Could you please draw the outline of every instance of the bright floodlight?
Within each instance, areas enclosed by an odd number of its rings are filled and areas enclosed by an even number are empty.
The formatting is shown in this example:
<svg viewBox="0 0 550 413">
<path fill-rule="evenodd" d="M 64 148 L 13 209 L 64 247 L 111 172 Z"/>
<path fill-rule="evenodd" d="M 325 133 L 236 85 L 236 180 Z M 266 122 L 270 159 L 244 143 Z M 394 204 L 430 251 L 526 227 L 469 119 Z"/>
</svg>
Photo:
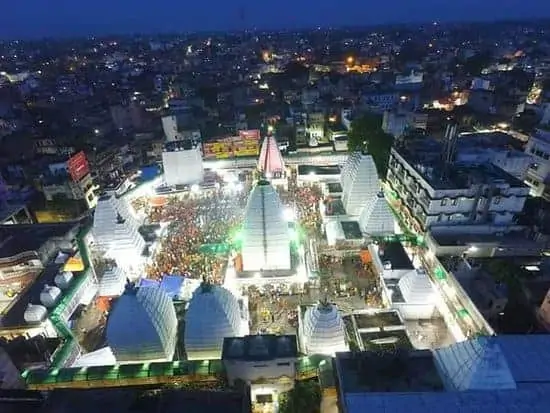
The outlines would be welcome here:
<svg viewBox="0 0 550 413">
<path fill-rule="evenodd" d="M 235 185 L 235 187 L 236 191 L 241 192 L 244 188 L 244 187 L 243 183 L 240 182 Z"/>
<path fill-rule="evenodd" d="M 267 128 L 268 132 L 272 133 L 274 129 L 275 128 L 271 125 L 267 125 L 269 126 Z"/>
<path fill-rule="evenodd" d="M 311 171 L 310 170 L 309 175 L 313 177 L 314 176 L 317 174 L 313 171 Z"/>
<path fill-rule="evenodd" d="M 287 222 L 291 222 L 295 220 L 295 212 L 293 208 L 289 207 L 288 207 L 283 210 L 283 216 L 284 218 Z"/>
<path fill-rule="evenodd" d="M 198 184 L 193 184 L 191 187 L 191 191 L 194 193 L 198 193 L 200 190 L 200 188 Z"/>
<path fill-rule="evenodd" d="M 270 179 L 272 176 L 273 175 L 269 172 L 266 172 L 265 174 L 266 178 Z"/>
</svg>

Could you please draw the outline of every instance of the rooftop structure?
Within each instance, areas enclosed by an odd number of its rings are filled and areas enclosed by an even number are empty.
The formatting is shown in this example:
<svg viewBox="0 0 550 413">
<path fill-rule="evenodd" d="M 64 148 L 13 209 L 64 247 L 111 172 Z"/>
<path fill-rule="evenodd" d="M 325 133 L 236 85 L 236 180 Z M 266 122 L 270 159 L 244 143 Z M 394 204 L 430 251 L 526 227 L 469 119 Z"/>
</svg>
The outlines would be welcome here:
<svg viewBox="0 0 550 413">
<path fill-rule="evenodd" d="M 167 294 L 157 288 L 136 288 L 132 286 L 128 286 L 124 294 L 118 299 L 113 308 L 108 319 L 106 332 L 108 344 L 111 348 L 118 362 L 124 361 L 129 362 L 138 361 L 171 360 L 174 353 L 177 337 L 177 318 L 173 303 Z"/>
<path fill-rule="evenodd" d="M 399 280 L 391 279 L 385 279 L 384 282 L 389 291 L 390 299 L 392 303 L 392 308 L 399 310 L 404 319 L 410 320 L 423 319 L 430 319 L 434 317 L 435 313 L 437 297 L 435 290 L 426 272 L 425 271 L 416 269 L 405 273 Z"/>
<path fill-rule="evenodd" d="M 496 132 L 483 132 L 464 134 L 460 135 L 456 143 L 455 150 L 455 162 L 463 164 L 476 165 L 487 163 L 493 164 L 522 181 L 526 178 L 527 171 L 533 162 L 532 156 L 522 151 L 518 141 L 510 135 L 503 132 L 494 131 Z"/>
<path fill-rule="evenodd" d="M 357 152 L 350 155 L 344 165 L 341 172 L 341 182 L 343 190 L 343 203 L 347 213 L 350 215 L 359 216 L 368 201 L 369 201 L 380 192 L 380 185 L 375 164 L 372 156 Z"/>
<path fill-rule="evenodd" d="M 247 322 L 237 298 L 228 290 L 220 286 L 203 283 L 193 294 L 186 314 L 185 323 L 184 339 L 187 356 L 189 360 L 206 359 L 220 359 L 222 352 L 224 337 L 241 337 L 246 330 Z"/>
<path fill-rule="evenodd" d="M 185 141 L 174 141 L 166 143 L 162 153 L 162 157 L 164 172 L 164 180 L 168 186 L 187 185 L 198 184 L 203 181 L 204 171 L 201 148 L 199 143 L 195 143 L 189 139 Z"/>
<path fill-rule="evenodd" d="M 274 187 L 266 181 L 262 180 L 254 187 L 249 197 L 245 212 L 242 248 L 243 270 L 256 272 L 276 270 L 287 270 L 291 269 L 290 244 L 290 237 L 288 225 L 284 217 L 282 204 Z"/>
<path fill-rule="evenodd" d="M 130 211 L 124 200 L 118 199 L 113 195 L 109 194 L 101 197 L 98 202 L 94 215 L 94 219 L 92 231 L 93 236 L 96 246 L 105 252 L 106 256 L 115 260 L 118 266 L 129 272 L 138 268 L 143 259 L 142 256 L 145 246 L 145 242 L 138 230 L 140 224 Z"/>
<path fill-rule="evenodd" d="M 336 305 L 328 303 L 319 303 L 318 305 L 308 307 L 300 320 L 301 343 L 306 354 L 321 354 L 332 355 L 338 352 L 348 351 L 348 347 L 345 340 L 345 327 L 342 318 L 337 309 Z"/>
<path fill-rule="evenodd" d="M 285 168 L 285 164 L 282 156 L 274 136 L 267 136 L 264 140 L 262 144 L 258 161 L 258 170 L 263 173 L 266 178 L 280 178 L 284 174 Z"/>
</svg>

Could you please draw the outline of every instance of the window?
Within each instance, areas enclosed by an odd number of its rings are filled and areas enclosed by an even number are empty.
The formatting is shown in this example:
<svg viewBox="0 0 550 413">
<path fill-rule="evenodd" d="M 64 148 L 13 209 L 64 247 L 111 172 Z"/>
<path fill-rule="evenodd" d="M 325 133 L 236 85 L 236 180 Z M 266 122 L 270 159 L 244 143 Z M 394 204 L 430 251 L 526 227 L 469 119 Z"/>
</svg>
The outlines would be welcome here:
<svg viewBox="0 0 550 413">
<path fill-rule="evenodd" d="M 290 366 L 290 362 L 278 362 L 277 365 L 280 366 Z"/>
<path fill-rule="evenodd" d="M 447 204 L 447 199 L 445 198 L 441 200 L 441 206 L 446 206 Z"/>
<path fill-rule="evenodd" d="M 534 163 L 530 165 L 530 168 L 535 171 L 538 170 L 539 166 L 539 164 L 538 163 Z"/>
<path fill-rule="evenodd" d="M 495 197 L 494 196 L 493 203 L 495 204 L 499 204 L 501 201 L 501 197 L 499 196 Z"/>
<path fill-rule="evenodd" d="M 452 201 L 452 205 L 455 206 L 458 204 L 458 199 L 453 199 Z"/>
</svg>

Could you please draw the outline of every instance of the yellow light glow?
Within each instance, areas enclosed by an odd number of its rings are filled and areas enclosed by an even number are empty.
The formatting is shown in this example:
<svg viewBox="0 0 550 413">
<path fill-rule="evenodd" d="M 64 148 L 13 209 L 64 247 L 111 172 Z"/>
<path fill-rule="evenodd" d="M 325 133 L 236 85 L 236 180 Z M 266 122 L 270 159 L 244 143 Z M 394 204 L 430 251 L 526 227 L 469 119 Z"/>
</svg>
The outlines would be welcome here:
<svg viewBox="0 0 550 413">
<path fill-rule="evenodd" d="M 354 58 L 353 56 L 348 56 L 346 60 L 349 65 L 353 64 L 355 59 Z"/>
</svg>

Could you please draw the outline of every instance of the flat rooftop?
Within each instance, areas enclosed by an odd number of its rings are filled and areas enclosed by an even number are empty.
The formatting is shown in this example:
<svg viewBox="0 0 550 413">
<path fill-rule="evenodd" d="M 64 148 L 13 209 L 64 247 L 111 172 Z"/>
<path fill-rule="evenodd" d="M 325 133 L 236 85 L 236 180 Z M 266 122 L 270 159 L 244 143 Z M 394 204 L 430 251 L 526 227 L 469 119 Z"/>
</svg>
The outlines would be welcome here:
<svg viewBox="0 0 550 413">
<path fill-rule="evenodd" d="M 389 326 L 402 326 L 403 324 L 401 319 L 397 311 L 394 310 L 390 311 L 384 311 L 373 313 L 354 313 L 350 316 L 354 318 L 358 330 L 367 329 L 371 329 L 375 328 L 382 329 Z"/>
<path fill-rule="evenodd" d="M 402 157 L 435 189 L 468 189 L 474 184 L 487 184 L 499 182 L 506 183 L 512 187 L 527 187 L 523 182 L 507 173 L 501 169 L 491 164 L 475 165 L 461 165 L 455 164 L 445 168 L 443 162 L 443 148 L 441 142 L 426 138 L 424 139 L 414 139 L 392 150 L 397 152 Z"/>
<path fill-rule="evenodd" d="M 229 413 L 241 413 L 245 411 L 250 411 L 248 396 L 243 393 L 230 391 L 186 390 L 171 390 L 141 387 L 128 387 L 124 388 L 111 388 L 87 390 L 64 389 L 52 391 L 39 413 L 71 413 L 75 412 L 84 413 L 96 413 L 99 408 L 105 412 L 128 413 L 132 412 L 143 413 L 149 412 L 166 413 L 175 413 L 183 410 L 187 413 L 220 412 Z"/>
<path fill-rule="evenodd" d="M 341 172 L 340 167 L 336 165 L 330 166 L 305 165 L 298 165 L 298 175 L 309 175 L 311 174 L 323 176 L 324 175 L 339 175 Z"/>
<path fill-rule="evenodd" d="M 335 360 L 336 370 L 342 391 L 346 393 L 376 392 L 385 393 L 390 392 L 397 393 L 420 392 L 444 392 L 444 386 L 439 374 L 431 351 L 423 350 L 410 351 L 397 349 L 395 353 L 387 352 L 372 352 L 338 353 Z"/>
<path fill-rule="evenodd" d="M 343 189 L 340 183 L 336 182 L 331 182 L 326 184 L 329 194 L 339 193 L 343 192 Z"/>
<path fill-rule="evenodd" d="M 78 225 L 72 223 L 57 223 L 55 224 L 9 225 L 4 225 L 0 226 L 0 258 L 4 258 L 11 257 L 20 253 L 28 251 L 37 251 L 45 242 L 54 237 L 63 237 Z"/>
<path fill-rule="evenodd" d="M 384 242 L 379 244 L 378 249 L 379 256 L 382 263 L 388 262 L 391 263 L 392 270 L 413 270 L 414 267 L 402 244 L 399 242 Z"/>
<path fill-rule="evenodd" d="M 413 350 L 413 346 L 405 330 L 393 330 L 391 331 L 383 331 L 359 332 L 363 347 L 366 351 L 396 351 L 397 349 L 408 350 Z"/>
<path fill-rule="evenodd" d="M 359 226 L 358 222 L 354 221 L 341 221 L 340 223 L 346 240 L 353 240 L 362 239 L 363 237 L 362 233 Z"/>
<path fill-rule="evenodd" d="M 233 337 L 224 339 L 222 354 L 222 359 L 227 360 L 248 360 L 252 361 L 263 360 L 270 360 L 280 358 L 294 358 L 298 356 L 297 342 L 295 335 L 250 335 L 243 337 Z"/>
</svg>

